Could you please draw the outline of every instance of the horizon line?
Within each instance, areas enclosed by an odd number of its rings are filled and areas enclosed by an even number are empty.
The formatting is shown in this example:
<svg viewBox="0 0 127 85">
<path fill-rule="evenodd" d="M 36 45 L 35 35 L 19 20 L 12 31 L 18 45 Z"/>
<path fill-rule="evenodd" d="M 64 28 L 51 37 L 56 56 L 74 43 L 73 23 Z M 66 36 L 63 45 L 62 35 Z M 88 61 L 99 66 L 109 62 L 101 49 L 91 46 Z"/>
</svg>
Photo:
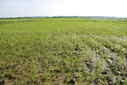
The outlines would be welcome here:
<svg viewBox="0 0 127 85">
<path fill-rule="evenodd" d="M 127 17 L 115 16 L 68 16 L 64 15 L 66 16 L 59 15 L 61 16 L 57 15 L 59 16 L 0 16 L 0 18 L 26 18 L 24 17 L 29 18 L 38 18 L 36 17 L 40 18 L 38 17 L 42 18 L 40 17 L 45 18 L 47 17 L 48 18 L 52 17 L 50 18 L 57 17 L 62 17 L 60 18 L 65 17 L 65 18 L 68 17 L 78 17 L 76 18 L 80 17 L 84 17 L 95 18 L 127 18 Z"/>
</svg>

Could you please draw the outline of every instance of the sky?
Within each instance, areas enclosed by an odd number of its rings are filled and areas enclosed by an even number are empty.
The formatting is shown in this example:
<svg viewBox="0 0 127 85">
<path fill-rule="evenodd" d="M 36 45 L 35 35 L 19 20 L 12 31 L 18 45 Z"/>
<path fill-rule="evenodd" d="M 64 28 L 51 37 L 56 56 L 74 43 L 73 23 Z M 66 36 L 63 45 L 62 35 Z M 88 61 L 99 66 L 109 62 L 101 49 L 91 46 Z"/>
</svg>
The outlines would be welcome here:
<svg viewBox="0 0 127 85">
<path fill-rule="evenodd" d="M 0 17 L 15 17 L 32 16 L 106 16 L 123 17 L 127 17 L 127 0 L 0 0 Z"/>
</svg>

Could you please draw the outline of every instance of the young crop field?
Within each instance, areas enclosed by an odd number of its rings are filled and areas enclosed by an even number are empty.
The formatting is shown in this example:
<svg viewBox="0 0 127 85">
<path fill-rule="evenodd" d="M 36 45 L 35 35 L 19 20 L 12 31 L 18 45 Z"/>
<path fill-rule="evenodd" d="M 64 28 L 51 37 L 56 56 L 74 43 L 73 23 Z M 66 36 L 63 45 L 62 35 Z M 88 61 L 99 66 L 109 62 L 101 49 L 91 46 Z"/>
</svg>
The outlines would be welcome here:
<svg viewBox="0 0 127 85">
<path fill-rule="evenodd" d="M 127 20 L 117 19 L 104 19 L 70 18 L 20 18 L 20 19 L 17 18 L 13 19 L 0 19 L 0 85 L 127 85 Z"/>
</svg>

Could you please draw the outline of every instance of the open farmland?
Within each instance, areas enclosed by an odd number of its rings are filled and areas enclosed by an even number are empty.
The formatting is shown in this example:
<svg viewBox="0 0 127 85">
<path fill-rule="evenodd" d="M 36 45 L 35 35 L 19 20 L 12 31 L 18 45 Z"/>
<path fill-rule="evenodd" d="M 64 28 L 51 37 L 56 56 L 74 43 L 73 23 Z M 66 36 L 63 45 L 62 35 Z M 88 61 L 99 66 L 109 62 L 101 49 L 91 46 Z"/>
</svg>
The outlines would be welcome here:
<svg viewBox="0 0 127 85">
<path fill-rule="evenodd" d="M 76 18 L 22 18 L 18 19 L 0 19 L 0 85 L 127 85 L 127 20 L 117 19 L 98 19 Z"/>
</svg>

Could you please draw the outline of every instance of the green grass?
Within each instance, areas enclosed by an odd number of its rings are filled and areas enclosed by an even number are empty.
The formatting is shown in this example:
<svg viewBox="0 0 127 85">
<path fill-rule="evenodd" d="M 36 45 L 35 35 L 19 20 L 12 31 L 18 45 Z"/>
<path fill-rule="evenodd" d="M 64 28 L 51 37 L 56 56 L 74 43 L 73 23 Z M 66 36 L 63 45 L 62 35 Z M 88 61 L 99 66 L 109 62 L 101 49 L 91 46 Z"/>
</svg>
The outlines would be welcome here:
<svg viewBox="0 0 127 85">
<path fill-rule="evenodd" d="M 47 32 L 45 33 L 54 32 L 73 32 L 71 33 L 76 32 L 86 33 L 93 34 L 91 33 L 96 34 L 106 34 L 106 35 L 108 34 L 115 35 L 113 34 L 118 35 L 126 35 L 127 31 L 126 30 L 126 26 L 127 22 L 123 21 L 111 20 L 113 21 L 109 20 L 96 20 L 80 19 L 72 19 L 74 18 L 70 19 L 65 19 L 61 18 L 55 19 L 50 18 L 48 19 L 43 19 L 37 20 L 36 18 L 34 22 L 34 18 L 33 20 L 28 20 L 28 23 L 25 19 L 23 23 L 23 20 L 22 20 L 8 21 L 8 24 L 1 24 L 0 27 L 1 28 L 0 31 L 3 32 Z"/>
<path fill-rule="evenodd" d="M 127 59 L 127 22 L 122 20 L 112 19 L 98 19 L 62 18 L 37 18 L 33 19 L 1 19 L 0 22 L 0 85 L 4 80 L 5 85 L 62 85 L 119 85 L 127 85 L 127 69 L 126 65 Z"/>
</svg>

